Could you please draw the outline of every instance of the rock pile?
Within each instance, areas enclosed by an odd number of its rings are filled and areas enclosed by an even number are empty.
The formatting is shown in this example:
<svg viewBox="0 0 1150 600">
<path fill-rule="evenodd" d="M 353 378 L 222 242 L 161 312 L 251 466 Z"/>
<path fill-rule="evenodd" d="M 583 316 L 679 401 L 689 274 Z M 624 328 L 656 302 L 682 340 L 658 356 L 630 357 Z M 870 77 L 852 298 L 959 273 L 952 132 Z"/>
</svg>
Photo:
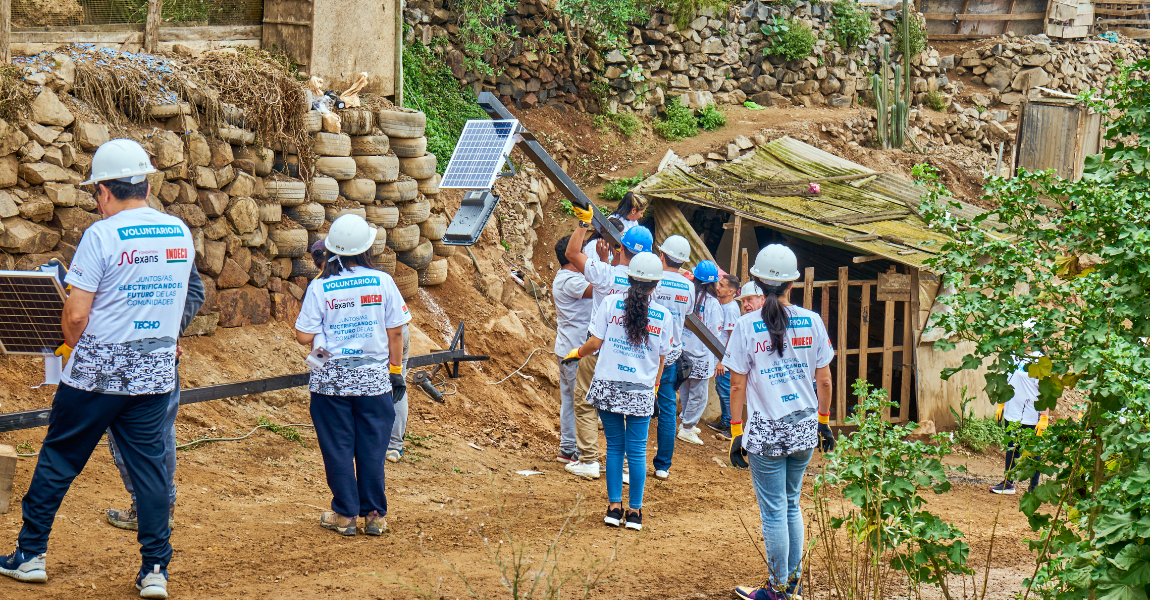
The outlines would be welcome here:
<svg viewBox="0 0 1150 600">
<path fill-rule="evenodd" d="M 1016 123 L 1006 123 L 1006 111 L 978 111 L 972 108 L 931 120 L 922 110 L 910 110 L 909 123 L 913 140 L 921 147 L 959 144 L 992 154 L 997 153 L 997 148 L 1002 141 L 1010 149 L 1017 126 Z M 874 145 L 877 127 L 876 118 L 871 110 L 858 116 L 846 119 L 841 125 L 823 124 L 821 130 L 831 136 L 863 146 Z"/>
</svg>

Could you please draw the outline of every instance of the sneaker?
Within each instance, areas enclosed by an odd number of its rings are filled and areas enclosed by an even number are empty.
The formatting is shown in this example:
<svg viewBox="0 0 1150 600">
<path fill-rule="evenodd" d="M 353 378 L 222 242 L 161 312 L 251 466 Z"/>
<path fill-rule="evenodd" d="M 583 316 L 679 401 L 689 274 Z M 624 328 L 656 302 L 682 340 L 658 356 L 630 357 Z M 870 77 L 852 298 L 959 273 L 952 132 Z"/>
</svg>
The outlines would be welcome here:
<svg viewBox="0 0 1150 600">
<path fill-rule="evenodd" d="M 17 548 L 14 553 L 0 558 L 0 574 L 13 578 L 19 581 L 33 583 L 43 583 L 47 581 L 44 554 L 35 555 L 25 552 Z"/>
<path fill-rule="evenodd" d="M 600 466 L 598 462 L 587 463 L 580 462 L 567 464 L 564 469 L 573 474 L 586 479 L 598 479 L 600 475 Z"/>
<path fill-rule="evenodd" d="M 609 507 L 603 522 L 608 526 L 617 527 L 622 523 L 623 517 L 623 512 L 621 508 L 611 508 Z"/>
<path fill-rule="evenodd" d="M 388 531 L 385 517 L 374 510 L 365 517 L 365 524 L 364 531 L 366 535 L 378 536 Z"/>
<path fill-rule="evenodd" d="M 401 451 L 393 450 L 388 450 L 385 454 L 385 458 L 387 462 L 396 463 L 401 459 L 402 453 Z"/>
<path fill-rule="evenodd" d="M 629 485 L 629 473 L 625 472 L 622 475 L 622 483 L 625 485 Z"/>
<path fill-rule="evenodd" d="M 997 494 L 1014 495 L 1016 492 L 1015 485 L 1011 482 L 1005 481 L 989 489 L 991 492 Z"/>
<path fill-rule="evenodd" d="M 627 529 L 638 530 L 642 530 L 642 515 L 641 510 L 636 511 L 632 510 L 628 510 L 626 516 L 626 521 L 625 526 Z"/>
<path fill-rule="evenodd" d="M 321 526 L 327 529 L 333 530 L 342 535 L 347 536 L 354 536 L 356 532 L 357 519 L 342 516 L 332 511 L 325 511 L 322 515 L 320 521 Z"/>
<path fill-rule="evenodd" d="M 693 433 L 699 434 L 702 432 L 701 427 L 700 429 L 697 425 L 690 428 L 690 431 L 695 432 Z"/>
<path fill-rule="evenodd" d="M 137 578 L 136 583 L 136 587 L 140 592 L 140 597 L 150 599 L 164 599 L 168 598 L 167 588 L 168 580 L 167 575 L 161 571 L 160 565 L 156 564 L 152 572 L 145 575 L 142 572 Z"/>
<path fill-rule="evenodd" d="M 578 461 L 579 455 L 578 450 L 574 450 L 570 452 L 566 452 L 561 450 L 556 457 L 556 460 L 559 462 L 568 464 L 573 463 Z"/>
<path fill-rule="evenodd" d="M 106 519 L 112 525 L 118 528 L 135 531 L 138 530 L 138 519 L 136 506 L 133 502 L 129 509 L 125 510 L 108 509 L 106 512 Z M 174 518 L 174 505 L 171 505 L 169 513 L 169 527 L 173 529 L 175 525 Z"/>
<path fill-rule="evenodd" d="M 654 476 L 660 480 L 667 480 L 669 477 L 669 470 L 655 470 Z"/>
<path fill-rule="evenodd" d="M 693 429 L 688 429 L 680 427 L 676 437 L 680 440 L 697 445 L 703 445 L 704 443 Z"/>
<path fill-rule="evenodd" d="M 717 433 L 719 437 L 725 440 L 731 440 L 731 432 L 729 424 L 725 426 L 719 421 L 705 423 L 708 427 Z"/>
<path fill-rule="evenodd" d="M 737 586 L 734 591 L 735 597 L 745 600 L 788 600 L 788 596 L 784 592 L 778 591 L 768 588 L 754 588 L 746 586 Z"/>
</svg>

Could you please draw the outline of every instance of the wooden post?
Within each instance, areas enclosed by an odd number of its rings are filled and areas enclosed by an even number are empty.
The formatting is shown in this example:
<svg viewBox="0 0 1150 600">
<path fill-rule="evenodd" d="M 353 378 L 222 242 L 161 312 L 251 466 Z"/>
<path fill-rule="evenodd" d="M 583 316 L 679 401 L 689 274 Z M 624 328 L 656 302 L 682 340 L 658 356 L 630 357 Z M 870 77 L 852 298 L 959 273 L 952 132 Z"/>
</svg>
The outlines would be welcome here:
<svg viewBox="0 0 1150 600">
<path fill-rule="evenodd" d="M 143 48 L 144 52 L 153 53 L 158 50 L 159 36 L 159 31 L 161 20 L 162 0 L 149 0 L 148 5 L 143 40 Z"/>
<path fill-rule="evenodd" d="M 7 64 L 11 62 L 10 40 L 11 36 L 11 0 L 0 0 L 0 54 L 4 64 Z"/>
<path fill-rule="evenodd" d="M 830 285 L 822 287 L 820 291 L 820 315 L 824 323 L 824 328 L 829 329 L 830 293 Z"/>
<path fill-rule="evenodd" d="M 741 252 L 740 275 L 740 281 L 744 283 L 750 281 L 749 268 L 750 267 L 749 262 L 748 250 L 742 247 Z"/>
<path fill-rule="evenodd" d="M 835 416 L 837 424 L 841 426 L 845 420 L 845 415 L 847 392 L 847 329 L 849 301 L 849 267 L 840 267 L 838 275 L 838 305 L 836 355 L 838 359 L 835 386 L 836 409 Z"/>
<path fill-rule="evenodd" d="M 18 459 L 16 449 L 9 445 L 4 445 L 0 444 L 0 514 L 7 513 L 9 509 L 11 496 L 13 489 L 13 483 Z M 6 6 L 10 3 L 6 0 L 2 3 Z"/>
<path fill-rule="evenodd" d="M 741 241 L 742 217 L 737 214 L 734 217 L 733 233 L 730 258 L 728 272 L 734 274 L 738 273 L 739 257 L 739 252 Z"/>
<path fill-rule="evenodd" d="M 892 389 L 893 367 L 894 321 L 895 315 L 896 301 L 890 300 L 886 300 L 885 305 L 882 365 L 882 388 L 888 392 L 888 398 Z M 884 419 L 890 420 L 890 408 L 889 406 L 884 409 Z"/>
<path fill-rule="evenodd" d="M 394 104 L 398 107 L 403 107 L 403 50 L 405 46 L 403 33 L 404 17 L 404 0 L 394 0 L 396 13 L 395 20 L 395 49 Z"/>
<path fill-rule="evenodd" d="M 869 332 L 870 302 L 873 284 L 867 283 L 862 284 L 862 295 L 860 315 L 859 369 L 859 378 L 867 381 L 867 377 L 869 354 Z"/>
<path fill-rule="evenodd" d="M 814 267 L 809 267 L 805 268 L 804 286 L 803 307 L 809 310 L 813 307 L 813 292 L 814 274 L 815 270 Z"/>
</svg>

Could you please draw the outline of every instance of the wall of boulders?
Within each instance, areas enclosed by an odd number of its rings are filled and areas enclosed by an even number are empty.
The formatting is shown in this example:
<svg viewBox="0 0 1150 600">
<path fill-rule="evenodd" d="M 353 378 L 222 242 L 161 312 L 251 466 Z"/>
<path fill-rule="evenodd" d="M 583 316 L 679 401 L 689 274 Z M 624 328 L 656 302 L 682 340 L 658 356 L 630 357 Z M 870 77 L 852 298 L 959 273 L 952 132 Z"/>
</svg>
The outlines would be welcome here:
<svg viewBox="0 0 1150 600">
<path fill-rule="evenodd" d="M 351 211 L 379 226 L 373 251 L 378 267 L 392 275 L 405 298 L 413 297 L 419 287 L 444 283 L 453 247 L 440 244 L 448 223 L 440 206 L 433 210 L 439 190 L 435 156 L 426 153 L 423 114 L 415 111 L 351 109 L 341 111 L 341 132 L 323 132 L 318 111 L 306 113 L 315 170 L 307 183 L 301 179 L 299 149 L 289 145 L 262 146 L 254 132 L 243 128 L 243 110 L 231 109 L 226 125 L 217 131 L 202 131 L 189 104 L 159 104 L 148 107 L 149 121 L 118 130 L 70 94 L 75 70 L 66 54 L 52 56 L 56 69 L 25 68 L 34 98 L 22 117 L 0 122 L 0 269 L 29 269 L 56 257 L 69 265 L 85 229 L 99 219 L 93 186 L 79 186 L 89 173 L 94 150 L 113 137 L 130 137 L 142 143 L 159 171 L 149 176 L 149 206 L 180 218 L 192 229 L 196 251 L 195 264 L 204 282 L 208 298 L 187 334 L 210 334 L 215 328 L 262 324 L 274 319 L 294 323 L 307 284 L 318 273 L 308 253 L 310 245 L 323 237 L 334 218 Z"/>
</svg>

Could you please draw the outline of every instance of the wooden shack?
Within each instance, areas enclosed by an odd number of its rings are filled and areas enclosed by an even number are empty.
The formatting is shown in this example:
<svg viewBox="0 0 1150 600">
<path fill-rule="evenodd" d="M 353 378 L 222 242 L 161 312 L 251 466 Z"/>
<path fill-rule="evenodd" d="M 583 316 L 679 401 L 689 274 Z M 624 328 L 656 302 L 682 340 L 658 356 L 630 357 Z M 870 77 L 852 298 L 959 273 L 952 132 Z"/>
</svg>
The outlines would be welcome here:
<svg viewBox="0 0 1150 600">
<path fill-rule="evenodd" d="M 1100 151 L 1104 129 L 1102 125 L 1102 115 L 1092 110 L 1083 102 L 1070 98 L 1045 98 L 1025 101 L 1021 105 L 1018 133 L 1015 140 L 1014 169 L 1023 168 L 1031 171 L 1054 169 L 1057 175 L 1066 179 L 1077 180 L 1082 176 L 1086 156 Z"/>
<path fill-rule="evenodd" d="M 714 256 L 720 267 L 746 278 L 747 267 L 762 246 L 783 242 L 796 251 L 804 276 L 794 284 L 792 302 L 820 313 L 835 346 L 836 360 L 831 364 L 835 385 L 831 422 L 842 423 L 858 401 L 851 388 L 855 379 L 866 379 L 873 387 L 886 389 L 897 405 L 886 417 L 895 422 L 932 420 L 939 428 L 955 424 L 950 409 L 960 410 L 963 392 L 983 398 L 984 370 L 963 371 L 943 381 L 942 369 L 959 366 L 969 347 L 946 352 L 935 349 L 933 341 L 947 335 L 929 325 L 931 312 L 943 309 L 936 302 L 942 282 L 926 263 L 950 238 L 927 227 L 917 213 L 923 189 L 902 178 L 871 170 L 788 137 L 775 140 L 734 161 L 698 171 L 673 165 L 647 179 L 640 186 L 653 201 L 656 244 L 673 233 L 687 234 L 696 260 Z M 802 182 L 820 178 L 820 194 L 805 193 L 806 183 L 788 186 L 769 182 Z M 975 403 L 976 414 L 985 415 L 994 409 L 986 400 Z M 971 218 L 984 211 L 965 203 L 959 212 Z"/>
</svg>

